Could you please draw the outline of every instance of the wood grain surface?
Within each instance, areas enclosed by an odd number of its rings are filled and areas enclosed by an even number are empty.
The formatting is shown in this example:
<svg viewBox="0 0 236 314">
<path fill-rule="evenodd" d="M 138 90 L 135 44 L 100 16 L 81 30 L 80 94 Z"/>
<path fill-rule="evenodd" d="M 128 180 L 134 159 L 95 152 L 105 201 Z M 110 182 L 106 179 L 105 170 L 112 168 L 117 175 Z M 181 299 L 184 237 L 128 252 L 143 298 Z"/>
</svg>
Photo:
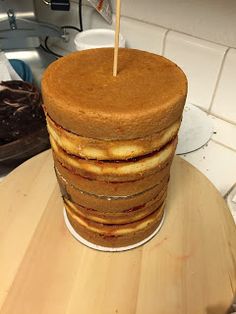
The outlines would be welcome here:
<svg viewBox="0 0 236 314">
<path fill-rule="evenodd" d="M 142 247 L 122 253 L 106 253 L 89 249 L 75 240 L 65 227 L 62 211 L 63 206 L 53 169 L 51 152 L 47 151 L 31 159 L 12 172 L 0 185 L 0 314 L 145 314 L 202 314 L 219 314 L 226 313 L 232 302 L 236 291 L 236 228 L 230 213 L 220 195 L 211 183 L 197 170 L 181 158 L 176 157 L 173 164 L 166 208 L 166 218 L 163 226 L 158 235 Z"/>
</svg>

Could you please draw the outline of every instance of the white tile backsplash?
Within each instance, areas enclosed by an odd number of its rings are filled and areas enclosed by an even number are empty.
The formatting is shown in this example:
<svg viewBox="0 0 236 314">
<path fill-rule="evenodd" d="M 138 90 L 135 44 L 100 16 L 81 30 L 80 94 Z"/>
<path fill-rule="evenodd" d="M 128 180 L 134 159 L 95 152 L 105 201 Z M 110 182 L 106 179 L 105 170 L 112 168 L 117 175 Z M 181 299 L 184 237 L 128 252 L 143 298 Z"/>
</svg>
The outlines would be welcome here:
<svg viewBox="0 0 236 314">
<path fill-rule="evenodd" d="M 158 54 L 162 54 L 164 40 L 167 29 L 163 28 L 153 25 L 141 22 L 129 18 L 123 17 L 121 19 L 121 32 L 127 40 L 127 47 L 134 48 L 147 51 Z"/>
<path fill-rule="evenodd" d="M 210 0 L 206 1 L 192 0 L 150 0 L 146 1 L 140 0 L 122 0 L 121 10 L 123 15 L 149 23 L 154 24 L 194 36 L 207 40 L 229 46 L 236 47 L 236 38 L 235 34 L 236 24 L 236 9 L 235 0 Z M 117 0 L 111 0 L 111 2 L 114 10 L 116 1 Z"/>
<path fill-rule="evenodd" d="M 188 98 L 188 102 L 197 105 L 205 110 L 209 109 L 212 99 L 218 76 L 220 70 L 224 55 L 227 49 L 227 47 L 222 46 L 179 33 L 171 31 L 167 34 L 164 55 L 179 65 L 183 69 L 187 76 L 189 84 Z"/>
<path fill-rule="evenodd" d="M 208 116 L 212 119 L 214 127 L 214 132 L 216 132 L 212 135 L 212 139 L 217 142 L 229 147 L 230 148 L 236 151 L 236 125 L 234 125 L 223 120 L 215 117 L 213 116 Z M 236 169 L 235 171 L 235 182 L 236 180 Z"/>
<path fill-rule="evenodd" d="M 211 109 L 211 112 L 216 115 L 223 118 L 236 123 L 236 49 L 233 48 L 228 51 L 223 67 L 221 75 L 214 99 L 213 105 Z"/>
<path fill-rule="evenodd" d="M 215 185 L 222 195 L 225 195 L 228 190 L 232 187 L 236 180 L 236 176 L 235 172 L 236 166 L 236 153 L 232 150 L 212 141 L 209 141 L 204 147 L 194 152 L 180 156 L 192 164 L 208 177 L 211 182 Z"/>
</svg>

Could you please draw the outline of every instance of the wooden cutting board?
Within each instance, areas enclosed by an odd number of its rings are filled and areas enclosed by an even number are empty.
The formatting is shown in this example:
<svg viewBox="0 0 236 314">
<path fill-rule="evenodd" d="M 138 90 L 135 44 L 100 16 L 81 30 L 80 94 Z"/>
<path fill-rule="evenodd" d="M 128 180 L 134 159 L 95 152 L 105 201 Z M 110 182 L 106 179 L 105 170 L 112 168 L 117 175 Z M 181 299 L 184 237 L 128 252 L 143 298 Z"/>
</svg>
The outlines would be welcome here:
<svg viewBox="0 0 236 314">
<path fill-rule="evenodd" d="M 128 314 L 198 314 L 205 313 L 220 314 L 225 313 L 232 303 L 236 289 L 236 228 L 230 213 L 220 195 L 211 183 L 197 170 L 181 158 L 176 157 L 173 165 L 166 210 L 166 218 L 163 226 L 158 235 L 142 247 L 122 253 L 106 253 L 89 249 L 75 240 L 65 227 L 62 211 L 63 206 L 53 169 L 53 164 L 50 150 L 33 158 L 12 172 L 0 185 L 0 314 Z"/>
</svg>

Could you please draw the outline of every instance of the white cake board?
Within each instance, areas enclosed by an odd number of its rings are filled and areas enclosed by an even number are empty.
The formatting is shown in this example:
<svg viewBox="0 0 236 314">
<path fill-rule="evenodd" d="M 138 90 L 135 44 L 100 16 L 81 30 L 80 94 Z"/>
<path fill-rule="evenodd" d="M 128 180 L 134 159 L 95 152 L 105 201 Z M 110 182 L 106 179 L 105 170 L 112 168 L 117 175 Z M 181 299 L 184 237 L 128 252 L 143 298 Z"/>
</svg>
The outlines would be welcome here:
<svg viewBox="0 0 236 314">
<path fill-rule="evenodd" d="M 67 214 L 65 209 L 64 207 L 63 212 L 65 223 L 68 229 L 75 239 L 77 240 L 88 247 L 97 250 L 107 252 L 118 252 L 130 250 L 138 247 L 144 244 L 150 240 L 158 233 L 162 226 L 165 218 L 165 211 L 162 219 L 159 225 L 155 231 L 153 233 L 143 240 L 135 244 L 129 246 L 112 248 L 113 247 L 108 247 L 97 245 L 88 241 L 78 234 L 72 226 L 68 219 Z"/>
<path fill-rule="evenodd" d="M 178 143 L 176 151 L 176 154 L 185 154 L 194 151 L 198 149 L 207 143 L 210 139 L 213 133 L 214 128 L 212 120 L 208 116 L 204 111 L 195 106 L 190 104 L 186 104 L 184 110 L 183 114 L 183 118 L 179 132 L 178 139 Z"/>
</svg>

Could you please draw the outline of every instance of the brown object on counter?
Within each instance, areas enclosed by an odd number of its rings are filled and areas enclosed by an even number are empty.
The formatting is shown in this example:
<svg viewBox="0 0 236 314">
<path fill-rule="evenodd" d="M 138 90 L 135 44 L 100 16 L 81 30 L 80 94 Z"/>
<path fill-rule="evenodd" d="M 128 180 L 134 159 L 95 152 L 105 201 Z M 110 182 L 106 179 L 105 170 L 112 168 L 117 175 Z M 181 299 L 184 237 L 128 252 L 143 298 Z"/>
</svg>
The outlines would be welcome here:
<svg viewBox="0 0 236 314">
<path fill-rule="evenodd" d="M 0 165 L 0 176 L 4 176 L 21 163 L 35 155 L 49 148 L 50 144 L 48 134 L 46 127 L 46 122 L 42 106 L 42 98 L 39 89 L 32 84 L 21 80 L 12 80 L 10 81 L 0 82 Z"/>
<path fill-rule="evenodd" d="M 0 145 L 6 144 L 24 137 L 38 131 L 46 126 L 46 123 L 43 111 L 42 104 L 42 98 L 39 90 L 35 86 L 30 83 L 23 81 L 12 80 L 12 81 L 1 82 L 0 85 Z"/>
</svg>

